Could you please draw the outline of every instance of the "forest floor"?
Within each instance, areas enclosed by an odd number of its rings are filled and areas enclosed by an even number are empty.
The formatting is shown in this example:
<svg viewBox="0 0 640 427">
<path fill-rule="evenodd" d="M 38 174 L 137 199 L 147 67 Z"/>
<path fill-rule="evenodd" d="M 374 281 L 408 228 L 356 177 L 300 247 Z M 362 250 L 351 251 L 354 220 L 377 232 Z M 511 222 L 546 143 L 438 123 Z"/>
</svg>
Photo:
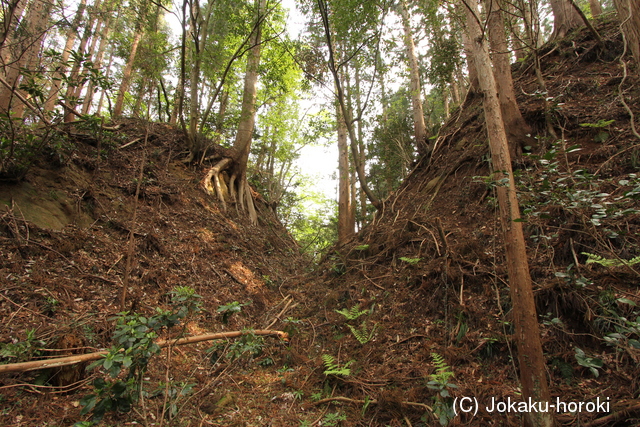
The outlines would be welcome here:
<svg viewBox="0 0 640 427">
<path fill-rule="evenodd" d="M 181 131 L 162 124 L 130 120 L 109 124 L 111 130 L 75 126 L 65 130 L 69 143 L 51 157 L 38 160 L 21 182 L 0 185 L 0 201 L 6 206 L 0 214 L 0 357 L 4 363 L 109 349 L 114 343 L 115 318 L 122 310 L 122 288 L 126 289 L 125 310 L 144 316 L 126 318 L 131 327 L 150 326 L 149 318 L 168 323 L 172 294 L 185 297 L 191 287 L 200 297 L 201 308 L 175 327 L 159 328 L 160 339 L 220 332 L 268 329 L 286 331 L 290 340 L 254 336 L 165 348 L 153 357 L 137 359 L 146 368 L 127 387 L 143 386 L 130 412 L 106 412 L 101 425 L 208 426 L 433 426 L 449 421 L 449 425 L 520 426 L 522 413 L 487 411 L 490 402 L 521 399 L 514 354 L 509 295 L 480 98 L 473 98 L 453 113 L 435 141 L 433 152 L 422 160 L 367 227 L 346 244 L 333 248 L 318 265 L 299 254 L 300 248 L 256 193 L 260 224 L 250 227 L 243 212 L 225 211 L 199 187 L 207 166 L 185 166 Z M 609 406 L 555 413 L 559 424 L 575 426 L 602 425 L 636 426 L 640 424 L 640 332 L 639 248 L 640 140 L 631 133 L 628 113 L 620 102 L 620 89 L 636 117 L 640 116 L 640 80 L 635 73 L 624 79 L 618 57 L 622 50 L 621 37 L 614 23 L 604 22 L 598 27 L 606 47 L 601 50 L 586 29 L 541 50 L 549 94 L 541 95 L 530 60 L 514 66 L 518 100 L 526 120 L 533 126 L 536 142 L 516 164 L 531 269 L 552 396 L 567 403 L 606 401 Z M 114 378 L 99 369 L 86 370 L 86 363 L 56 370 L 0 374 L 0 426 L 67 426 L 92 419 L 80 411 L 99 385 L 107 397 L 104 380 L 123 380 L 127 369 Z M 452 415 L 452 398 L 475 397 L 482 406 L 477 414 Z M 562 141 L 545 137 L 545 109 Z M 112 405 L 127 409 L 124 392 L 114 387 Z"/>
</svg>

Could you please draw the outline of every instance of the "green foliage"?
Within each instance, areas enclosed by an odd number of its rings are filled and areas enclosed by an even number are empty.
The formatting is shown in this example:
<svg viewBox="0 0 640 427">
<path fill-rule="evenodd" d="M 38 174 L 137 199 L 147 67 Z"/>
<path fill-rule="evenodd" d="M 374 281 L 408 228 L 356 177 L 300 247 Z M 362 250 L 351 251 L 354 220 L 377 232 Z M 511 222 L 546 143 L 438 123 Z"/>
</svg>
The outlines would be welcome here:
<svg viewBox="0 0 640 427">
<path fill-rule="evenodd" d="M 575 357 L 579 365 L 586 367 L 591 371 L 596 378 L 599 376 L 599 372 L 596 368 L 600 368 L 603 366 L 603 362 L 601 359 L 597 358 L 588 357 L 582 349 L 575 347 Z"/>
<path fill-rule="evenodd" d="M 17 363 L 32 360 L 33 358 L 41 355 L 41 351 L 45 346 L 45 342 L 36 338 L 36 333 L 35 329 L 26 330 L 26 339 L 23 341 L 19 341 L 15 340 L 9 343 L 0 343 L 0 362 L 5 363 Z"/>
<path fill-rule="evenodd" d="M 325 368 L 324 375 L 328 376 L 332 375 L 337 376 L 347 377 L 351 375 L 351 370 L 349 367 L 353 362 L 353 360 L 347 362 L 342 366 L 338 364 L 333 356 L 324 353 L 321 357 Z"/>
<path fill-rule="evenodd" d="M 640 256 L 635 257 L 629 260 L 615 259 L 608 259 L 598 255 L 585 252 L 581 252 L 588 257 L 586 264 L 595 263 L 607 267 L 633 266 L 640 263 Z"/>
<path fill-rule="evenodd" d="M 438 418 L 441 425 L 447 425 L 455 415 L 453 409 L 453 400 L 448 390 L 458 387 L 450 381 L 454 374 L 449 367 L 443 357 L 436 353 L 430 353 L 436 368 L 436 373 L 429 375 L 429 380 L 426 387 L 438 391 L 434 398 L 434 404 L 433 409 L 434 413 Z"/>
<path fill-rule="evenodd" d="M 614 123 L 616 121 L 614 120 L 604 120 L 600 119 L 597 123 L 581 123 L 580 125 L 581 127 L 596 128 L 605 128 Z"/>
<path fill-rule="evenodd" d="M 348 323 L 347 326 L 360 344 L 364 345 L 373 339 L 378 326 L 377 323 L 370 331 L 368 328 L 365 321 L 358 328 Z M 349 321 L 355 320 L 369 312 L 369 310 L 360 310 L 360 305 L 358 304 L 348 309 L 334 310 L 338 313 L 345 317 Z"/>
<path fill-rule="evenodd" d="M 388 105 L 383 114 L 377 115 L 371 141 L 367 147 L 368 166 L 371 170 L 367 175 L 370 184 L 374 192 L 381 198 L 385 198 L 391 192 L 396 190 L 409 172 L 412 163 L 415 157 L 414 151 L 412 111 L 410 103 L 411 95 L 408 86 L 403 86 L 386 101 Z"/>
<path fill-rule="evenodd" d="M 554 358 L 551 363 L 552 367 L 558 370 L 563 379 L 564 379 L 568 382 L 572 380 L 574 375 L 574 370 L 571 364 L 557 358 Z"/>
<path fill-rule="evenodd" d="M 399 259 L 404 262 L 405 262 L 413 266 L 420 262 L 422 258 L 416 258 L 400 257 Z"/>
<path fill-rule="evenodd" d="M 31 166 L 39 159 L 46 158 L 53 166 L 62 166 L 68 162 L 74 148 L 63 134 L 56 132 L 52 128 L 39 129 L 28 125 L 24 125 L 4 115 L 0 115 L 0 180 L 7 181 L 19 181 L 23 179 Z"/>
<path fill-rule="evenodd" d="M 567 285 L 575 286 L 579 288 L 584 288 L 592 284 L 593 282 L 585 276 L 581 275 L 580 276 L 576 275 L 576 270 L 573 270 L 574 264 L 569 264 L 567 267 L 565 272 L 554 272 L 554 276 L 563 279 Z"/>
<path fill-rule="evenodd" d="M 236 301 L 223 305 L 219 306 L 216 311 L 222 315 L 222 323 L 227 324 L 230 317 L 234 314 L 242 312 L 242 307 L 249 306 L 252 302 L 250 301 L 246 303 L 240 303 Z"/>
<path fill-rule="evenodd" d="M 374 336 L 378 326 L 376 323 L 373 328 L 369 331 L 365 323 L 363 322 L 359 329 L 351 325 L 347 325 L 350 330 L 359 343 L 363 345 L 367 343 L 372 340 Z"/>
<path fill-rule="evenodd" d="M 257 336 L 253 334 L 246 334 L 231 343 L 228 348 L 227 358 L 233 361 L 238 359 L 248 353 L 252 358 L 261 355 L 264 347 L 264 340 L 261 336 Z"/>
<path fill-rule="evenodd" d="M 597 227 L 610 239 L 618 238 L 624 231 L 616 228 L 617 224 L 607 224 L 608 219 L 615 220 L 639 212 L 635 207 L 635 201 L 640 192 L 640 181 L 636 174 L 629 174 L 627 179 L 615 181 L 611 179 L 603 179 L 582 169 L 568 170 L 566 156 L 580 149 L 577 145 L 566 147 L 559 143 L 553 143 L 548 151 L 540 156 L 530 156 L 540 162 L 541 174 L 522 174 L 519 180 L 520 192 L 522 196 L 523 216 L 530 221 L 537 218 L 548 219 L 551 215 L 546 207 L 558 207 L 575 215 L 582 220 L 586 228 Z M 544 239 L 550 236 L 532 235 L 536 239 Z"/>
<path fill-rule="evenodd" d="M 348 320 L 354 320 L 358 318 L 363 315 L 367 314 L 369 310 L 360 310 L 360 306 L 361 305 L 357 304 L 349 309 L 334 310 L 338 313 L 342 315 Z"/>
<path fill-rule="evenodd" d="M 92 422 L 98 423 L 108 411 L 128 412 L 144 395 L 143 390 L 144 383 L 143 378 L 147 370 L 149 361 L 160 352 L 160 347 L 155 343 L 158 333 L 161 329 L 173 327 L 199 307 L 199 296 L 188 287 L 176 287 L 172 292 L 172 302 L 174 310 L 168 310 L 156 309 L 156 315 L 148 317 L 135 313 L 122 312 L 116 318 L 116 328 L 113 339 L 115 343 L 105 357 L 88 366 L 87 371 L 99 367 L 114 380 L 99 378 L 93 381 L 94 393 L 81 398 L 82 409 L 81 414 L 93 413 Z"/>
<path fill-rule="evenodd" d="M 327 426 L 334 427 L 339 425 L 341 421 L 346 421 L 348 417 L 344 414 L 339 412 L 334 412 L 336 413 L 328 413 L 323 417 L 322 424 L 323 426 Z"/>
</svg>

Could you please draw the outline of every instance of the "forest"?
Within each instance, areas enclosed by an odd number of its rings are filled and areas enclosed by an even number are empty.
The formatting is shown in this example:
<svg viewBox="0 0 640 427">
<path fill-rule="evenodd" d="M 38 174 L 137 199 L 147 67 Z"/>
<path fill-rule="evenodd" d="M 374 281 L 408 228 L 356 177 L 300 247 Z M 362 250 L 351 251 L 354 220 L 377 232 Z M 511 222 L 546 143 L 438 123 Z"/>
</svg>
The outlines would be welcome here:
<svg viewBox="0 0 640 427">
<path fill-rule="evenodd" d="M 464 426 L 640 426 L 640 171 L 640 3 L 636 0 L 182 0 L 0 0 L 0 424 L 10 426 Z"/>
</svg>

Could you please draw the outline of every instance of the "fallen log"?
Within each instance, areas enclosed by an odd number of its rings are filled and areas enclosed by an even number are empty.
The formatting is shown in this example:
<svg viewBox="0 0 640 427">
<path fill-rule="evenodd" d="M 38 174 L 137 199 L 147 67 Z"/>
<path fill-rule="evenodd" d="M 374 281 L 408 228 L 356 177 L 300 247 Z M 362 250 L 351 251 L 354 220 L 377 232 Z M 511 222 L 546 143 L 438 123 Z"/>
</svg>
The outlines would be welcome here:
<svg viewBox="0 0 640 427">
<path fill-rule="evenodd" d="M 23 372 L 71 365 L 100 359 L 109 353 L 107 350 L 97 352 L 70 356 L 58 358 L 0 365 L 0 374 L 16 372 Z M 213 340 L 229 338 L 235 338 L 246 335 L 277 336 L 284 340 L 288 340 L 288 333 L 275 330 L 247 330 L 245 331 L 237 331 L 207 334 L 177 339 L 163 340 L 158 341 L 157 345 L 162 348 L 172 346 L 184 345 Z"/>
</svg>

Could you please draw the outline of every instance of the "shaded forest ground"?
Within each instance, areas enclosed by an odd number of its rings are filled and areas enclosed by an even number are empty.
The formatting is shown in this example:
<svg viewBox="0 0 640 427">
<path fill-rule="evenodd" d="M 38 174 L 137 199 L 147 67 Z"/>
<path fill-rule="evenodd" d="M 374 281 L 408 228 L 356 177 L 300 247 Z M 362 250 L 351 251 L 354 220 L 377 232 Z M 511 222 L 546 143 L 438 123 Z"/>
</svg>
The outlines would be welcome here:
<svg viewBox="0 0 640 427">
<path fill-rule="evenodd" d="M 164 125 L 128 120 L 106 133 L 70 128 L 70 145 L 53 159 L 41 159 L 21 183 L 0 186 L 0 198 L 7 206 L 0 225 L 0 318 L 4 360 L 55 353 L 37 348 L 37 339 L 47 348 L 109 348 L 123 282 L 129 276 L 127 308 L 150 317 L 157 307 L 170 308 L 167 293 L 177 286 L 191 286 L 202 298 L 203 310 L 187 323 L 184 334 L 271 327 L 289 332 L 292 339 L 200 344 L 165 350 L 150 362 L 145 388 L 150 394 L 128 414 L 106 414 L 104 425 L 138 424 L 191 426 L 390 425 L 440 425 L 425 404 L 442 416 L 450 403 L 427 384 L 438 379 L 453 397 L 474 396 L 482 402 L 520 398 L 510 330 L 510 304 L 489 165 L 481 101 L 477 96 L 453 113 L 441 131 L 430 156 L 423 158 L 373 221 L 348 244 L 333 248 L 319 265 L 312 265 L 266 206 L 258 202 L 262 220 L 257 227 L 246 226 L 233 210 L 226 214 L 198 188 L 203 169 L 181 164 L 181 133 Z M 626 261 L 638 256 L 638 204 L 640 141 L 630 133 L 629 116 L 619 101 L 620 87 L 633 113 L 640 115 L 640 82 L 636 74 L 622 82 L 621 37 L 614 23 L 604 22 L 598 27 L 606 43 L 601 50 L 586 30 L 542 49 L 543 69 L 549 92 L 546 96 L 552 122 L 564 143 L 545 137 L 545 94 L 540 94 L 530 60 L 513 67 L 519 101 L 525 118 L 540 136 L 517 165 L 530 262 L 553 396 L 568 403 L 610 398 L 612 413 L 638 405 L 640 389 L 638 337 L 638 266 Z M 80 398 L 89 394 L 97 371 L 86 373 L 81 367 L 50 379 L 35 373 L 2 375 L 0 425 L 70 425 L 82 419 Z M 480 412 L 475 416 L 453 417 L 451 425 L 522 425 L 518 415 Z M 558 420 L 566 425 L 584 425 L 608 413 L 559 413 Z M 225 323 L 218 307 L 251 302 Z M 608 425 L 638 426 L 639 412 L 630 413 Z M 178 414 L 170 421 L 161 408 L 173 402 Z M 138 203 L 134 201 L 141 166 L 144 170 Z M 131 231 L 136 239 L 133 252 L 127 246 Z"/>
</svg>

